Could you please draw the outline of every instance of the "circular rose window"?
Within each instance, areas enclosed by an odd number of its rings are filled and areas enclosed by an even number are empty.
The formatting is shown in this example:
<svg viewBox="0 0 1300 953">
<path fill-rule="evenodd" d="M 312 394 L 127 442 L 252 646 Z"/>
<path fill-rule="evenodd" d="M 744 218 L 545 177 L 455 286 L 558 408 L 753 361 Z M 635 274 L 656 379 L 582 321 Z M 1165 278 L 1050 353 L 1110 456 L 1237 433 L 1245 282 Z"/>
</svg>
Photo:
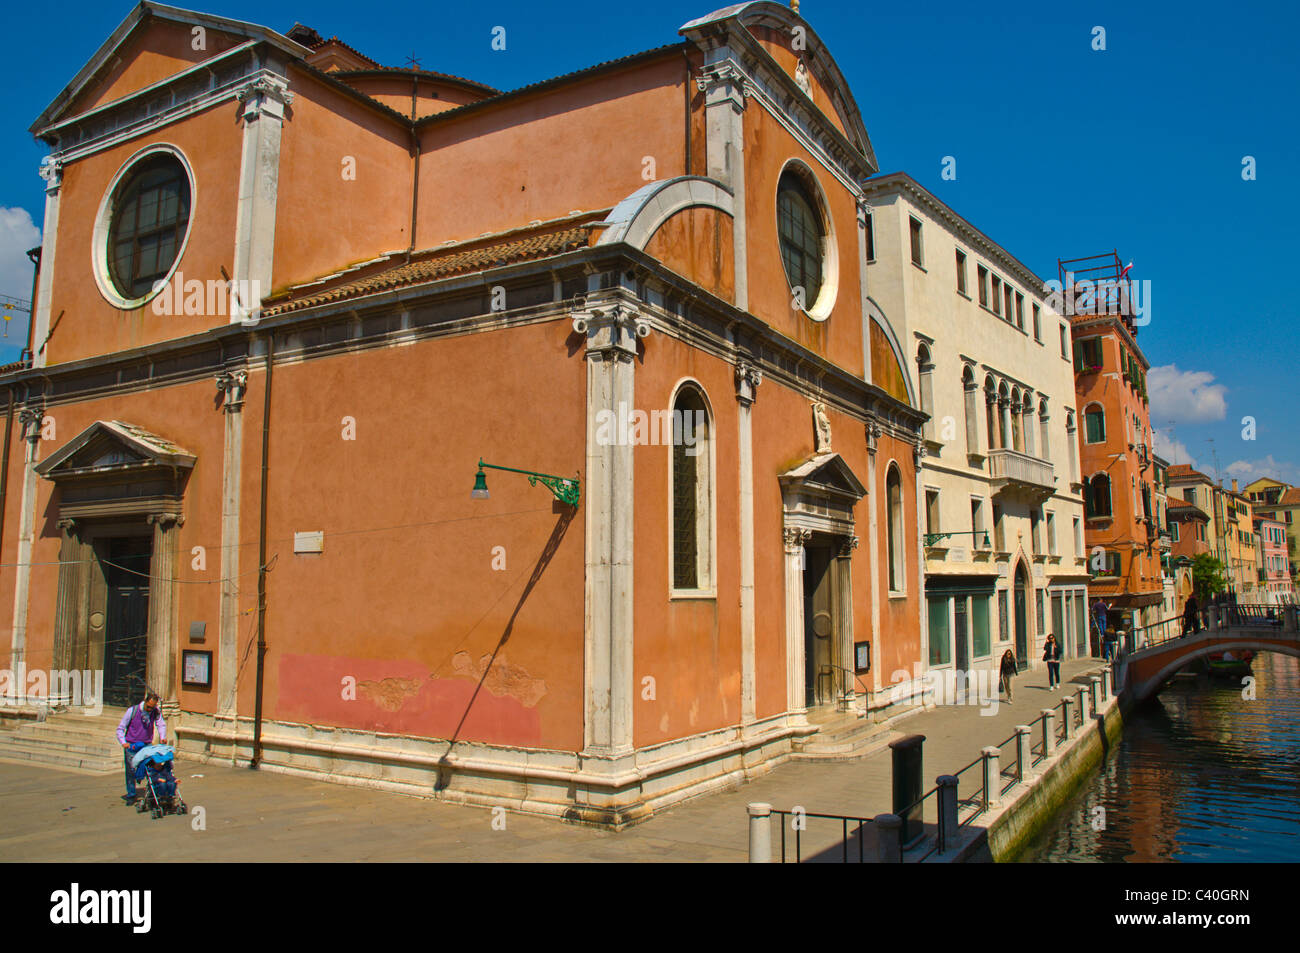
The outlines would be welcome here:
<svg viewBox="0 0 1300 953">
<path fill-rule="evenodd" d="M 177 152 L 167 147 L 148 152 L 129 163 L 118 175 L 102 207 L 96 229 L 97 278 L 107 297 L 120 307 L 137 307 L 152 296 L 156 285 L 167 280 L 183 252 L 190 221 L 192 189 L 189 171 Z"/>
<path fill-rule="evenodd" d="M 777 192 L 777 227 L 781 259 L 792 295 L 794 307 L 818 322 L 829 316 L 837 291 L 837 261 L 824 201 L 815 182 L 803 166 L 792 163 L 780 175 Z"/>
</svg>

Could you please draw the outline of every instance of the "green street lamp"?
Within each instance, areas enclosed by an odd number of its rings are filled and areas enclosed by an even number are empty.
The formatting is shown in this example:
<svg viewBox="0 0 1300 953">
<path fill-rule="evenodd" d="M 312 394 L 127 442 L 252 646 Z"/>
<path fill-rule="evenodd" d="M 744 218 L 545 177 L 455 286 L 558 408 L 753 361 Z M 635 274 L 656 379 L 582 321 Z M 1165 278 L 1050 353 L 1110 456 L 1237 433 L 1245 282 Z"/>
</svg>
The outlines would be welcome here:
<svg viewBox="0 0 1300 953">
<path fill-rule="evenodd" d="M 548 488 L 558 500 L 566 505 L 577 508 L 580 498 L 580 482 L 578 478 L 565 478 L 547 474 L 486 463 L 480 458 L 473 488 L 471 494 L 471 499 L 488 499 L 489 495 L 484 469 L 489 468 L 526 475 L 530 484 L 535 486 L 539 483 Z"/>
<path fill-rule="evenodd" d="M 974 536 L 983 533 L 982 546 L 986 549 L 990 548 L 990 541 L 987 531 L 971 530 L 973 531 L 956 531 L 940 533 L 928 533 L 924 535 L 924 546 L 928 548 L 943 539 L 956 535 L 965 535 L 969 533 Z"/>
</svg>

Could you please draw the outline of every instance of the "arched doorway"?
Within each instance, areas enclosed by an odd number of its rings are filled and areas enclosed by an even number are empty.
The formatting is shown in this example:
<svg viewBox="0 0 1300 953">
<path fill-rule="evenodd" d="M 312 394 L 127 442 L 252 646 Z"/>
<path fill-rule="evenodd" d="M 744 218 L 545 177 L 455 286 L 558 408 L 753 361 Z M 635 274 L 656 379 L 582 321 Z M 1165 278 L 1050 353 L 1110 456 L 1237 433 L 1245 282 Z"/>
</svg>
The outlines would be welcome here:
<svg viewBox="0 0 1300 953">
<path fill-rule="evenodd" d="M 1029 587 L 1028 574 L 1022 561 L 1017 567 L 1015 578 L 1014 593 L 1015 651 L 1019 670 L 1024 670 L 1028 665 L 1028 593 Z"/>
</svg>

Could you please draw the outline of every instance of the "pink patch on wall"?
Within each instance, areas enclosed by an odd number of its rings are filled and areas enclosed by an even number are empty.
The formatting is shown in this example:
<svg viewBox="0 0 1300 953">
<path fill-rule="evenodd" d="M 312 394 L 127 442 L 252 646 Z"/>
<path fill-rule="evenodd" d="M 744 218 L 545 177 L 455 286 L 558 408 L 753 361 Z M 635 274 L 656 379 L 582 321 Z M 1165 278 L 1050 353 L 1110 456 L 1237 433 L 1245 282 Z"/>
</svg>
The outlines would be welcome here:
<svg viewBox="0 0 1300 953">
<path fill-rule="evenodd" d="M 389 733 L 507 745 L 539 746 L 541 742 L 540 712 L 535 708 L 529 708 L 513 697 L 496 695 L 476 681 L 460 678 L 431 678 L 428 668 L 410 660 L 384 660 L 286 654 L 279 661 L 279 694 L 268 718 Z"/>
</svg>

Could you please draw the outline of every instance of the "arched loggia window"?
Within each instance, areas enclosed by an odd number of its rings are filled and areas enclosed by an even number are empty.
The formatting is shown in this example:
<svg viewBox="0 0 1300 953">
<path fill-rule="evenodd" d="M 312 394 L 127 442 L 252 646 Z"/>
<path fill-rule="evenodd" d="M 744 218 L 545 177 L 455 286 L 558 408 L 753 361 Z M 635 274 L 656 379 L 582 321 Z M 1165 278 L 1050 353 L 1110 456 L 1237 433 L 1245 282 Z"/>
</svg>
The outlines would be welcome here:
<svg viewBox="0 0 1300 953">
<path fill-rule="evenodd" d="M 1098 473 L 1088 480 L 1085 489 L 1085 516 L 1089 518 L 1100 517 L 1108 517 L 1112 515 L 1111 484 L 1109 476 L 1104 473 Z"/>
<path fill-rule="evenodd" d="M 703 394 L 695 384 L 685 384 L 678 391 L 673 403 L 672 488 L 671 497 L 672 586 L 674 590 L 693 591 L 712 589 L 712 571 L 713 497 L 711 423 L 708 407 Z"/>
</svg>

